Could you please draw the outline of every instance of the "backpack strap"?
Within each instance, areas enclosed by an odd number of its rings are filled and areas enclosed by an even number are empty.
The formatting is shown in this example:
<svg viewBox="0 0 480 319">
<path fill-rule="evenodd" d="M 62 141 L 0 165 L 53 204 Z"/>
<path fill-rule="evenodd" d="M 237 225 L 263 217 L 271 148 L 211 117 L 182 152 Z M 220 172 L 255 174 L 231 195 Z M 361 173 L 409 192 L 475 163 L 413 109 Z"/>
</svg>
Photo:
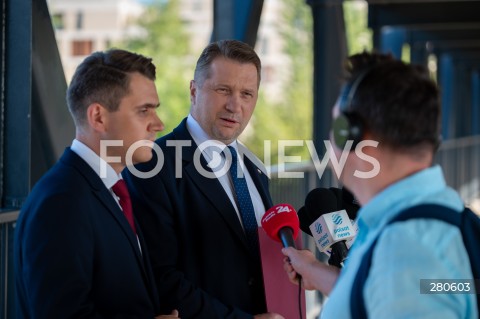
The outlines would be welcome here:
<svg viewBox="0 0 480 319">
<path fill-rule="evenodd" d="M 462 229 L 462 216 L 469 209 L 465 207 L 463 213 L 459 213 L 448 207 L 435 204 L 423 204 L 409 208 L 401 212 L 387 223 L 386 226 L 399 221 L 405 221 L 414 218 L 428 218 L 440 220 L 456 226 Z M 374 249 L 379 238 L 377 237 L 364 255 L 353 283 L 350 298 L 350 310 L 352 319 L 364 319 L 368 318 L 365 306 L 363 292 L 363 288 L 371 266 Z"/>
</svg>

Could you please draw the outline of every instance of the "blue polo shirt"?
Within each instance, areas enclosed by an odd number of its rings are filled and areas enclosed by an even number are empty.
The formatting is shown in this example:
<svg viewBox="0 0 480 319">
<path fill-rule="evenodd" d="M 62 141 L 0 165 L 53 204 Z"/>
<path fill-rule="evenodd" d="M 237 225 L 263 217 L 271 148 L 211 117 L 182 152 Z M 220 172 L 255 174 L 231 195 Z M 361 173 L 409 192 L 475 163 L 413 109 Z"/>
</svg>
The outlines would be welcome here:
<svg viewBox="0 0 480 319">
<path fill-rule="evenodd" d="M 375 238 L 379 237 L 373 256 L 371 268 L 363 290 L 367 313 L 370 318 L 460 318 L 477 319 L 478 315 L 475 294 L 420 294 L 420 279 L 468 279 L 473 277 L 467 253 L 463 243 L 460 231 L 455 227 L 444 222 L 430 219 L 414 219 L 393 224 L 385 228 L 386 223 L 401 211 L 420 204 L 441 204 L 459 212 L 463 210 L 463 202 L 457 193 L 446 185 L 441 168 L 435 166 L 419 172 L 391 185 L 378 194 L 358 212 L 359 233 L 349 253 L 349 257 L 331 294 L 323 307 L 321 318 L 344 319 L 350 318 L 350 291 L 360 263 L 365 252 L 371 245 Z"/>
</svg>

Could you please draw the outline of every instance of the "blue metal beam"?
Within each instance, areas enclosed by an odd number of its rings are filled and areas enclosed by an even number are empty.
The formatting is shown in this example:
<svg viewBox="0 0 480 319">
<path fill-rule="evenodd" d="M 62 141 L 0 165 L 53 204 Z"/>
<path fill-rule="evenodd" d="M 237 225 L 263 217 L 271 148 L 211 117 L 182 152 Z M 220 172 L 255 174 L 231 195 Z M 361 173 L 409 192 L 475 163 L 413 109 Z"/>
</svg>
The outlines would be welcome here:
<svg viewBox="0 0 480 319">
<path fill-rule="evenodd" d="M 313 122 L 313 138 L 315 146 L 319 155 L 325 148 L 323 141 L 329 138 L 329 133 L 331 125 L 331 110 L 336 100 L 345 74 L 343 67 L 348 53 L 343 12 L 343 1 L 339 0 L 307 0 L 306 2 L 311 6 L 313 18 L 314 71 L 313 88 L 314 99 Z"/>
<path fill-rule="evenodd" d="M 32 26 L 31 21 L 32 1 L 4 0 L 1 5 L 2 33 L 2 51 L 0 52 L 2 68 L 1 73 L 2 80 L 1 85 L 2 98 L 0 100 L 2 129 L 1 133 L 1 172 L 0 187 L 1 207 L 0 214 L 7 214 L 12 210 L 20 208 L 29 191 L 30 171 L 30 141 L 31 127 L 30 123 L 31 107 L 31 92 Z M 13 249 L 13 223 L 0 224 L 0 280 L 2 287 L 0 294 L 0 318 L 15 318 L 14 286 Z"/>
<path fill-rule="evenodd" d="M 260 19 L 264 0 L 214 0 L 214 24 L 211 41 L 215 41 L 223 39 L 236 39 L 247 43 L 253 47 L 255 46 Z"/>
<path fill-rule="evenodd" d="M 45 0 L 37 0 L 33 1 L 32 22 L 33 31 L 32 42 L 32 119 L 31 150 L 32 158 L 30 163 L 31 169 L 30 185 L 34 185 L 37 180 L 56 162 L 63 152 L 66 146 L 70 145 L 75 135 L 75 130 L 73 122 L 66 105 L 66 92 L 67 86 L 59 52 L 57 46 L 54 30 L 50 18 L 50 14 Z"/>
<path fill-rule="evenodd" d="M 438 82 L 442 90 L 441 96 L 442 104 L 442 137 L 444 140 L 452 138 L 455 136 L 455 112 L 453 112 L 454 105 L 453 94 L 453 77 L 454 71 L 453 60 L 451 55 L 445 53 L 440 55 L 438 59 L 439 69 L 439 77 Z"/>
<path fill-rule="evenodd" d="M 439 58 L 439 83 L 442 90 L 442 102 L 444 110 L 444 120 L 449 122 L 444 124 L 448 129 L 447 138 L 454 138 L 478 134 L 479 117 L 478 114 L 478 81 L 478 71 L 480 68 L 480 50 L 471 49 L 469 50 L 459 49 L 451 50 L 435 50 L 434 52 Z"/>
<path fill-rule="evenodd" d="M 449 1 L 419 1 L 415 0 L 405 1 L 389 1 L 367 0 L 369 3 L 369 13 L 368 24 L 370 28 L 376 29 L 386 25 L 393 26 L 399 25 L 404 26 L 409 25 L 414 26 L 441 25 L 465 23 L 478 25 L 479 21 L 478 12 L 480 12 L 480 1 L 465 0 Z"/>
<path fill-rule="evenodd" d="M 472 135 L 480 135 L 480 69 L 478 68 L 472 71 L 471 77 L 472 109 L 471 123 L 472 127 Z"/>
<path fill-rule="evenodd" d="M 31 112 L 32 62 L 32 21 L 31 17 L 32 7 L 32 1 L 24 1 L 8 0 L 5 2 L 6 8 L 6 17 L 5 52 L 3 56 L 5 69 L 2 75 L 5 79 L 5 102 L 3 106 L 5 114 L 4 138 L 2 148 L 4 154 L 2 196 L 2 208 L 20 208 L 29 191 L 30 181 L 30 140 L 31 128 L 30 119 Z"/>
<path fill-rule="evenodd" d="M 397 59 L 401 59 L 403 45 L 406 41 L 406 36 L 407 36 L 405 28 L 401 27 L 387 27 L 382 27 L 381 32 L 380 47 L 380 51 L 384 53 L 392 53 Z"/>
</svg>

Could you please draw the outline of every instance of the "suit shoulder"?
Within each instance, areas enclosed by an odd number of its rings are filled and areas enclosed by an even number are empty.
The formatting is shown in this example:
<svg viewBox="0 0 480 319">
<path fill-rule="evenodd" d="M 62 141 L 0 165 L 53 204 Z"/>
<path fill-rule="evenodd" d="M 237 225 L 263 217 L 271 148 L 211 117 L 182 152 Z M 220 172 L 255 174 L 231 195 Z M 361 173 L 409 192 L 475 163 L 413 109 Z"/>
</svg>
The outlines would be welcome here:
<svg viewBox="0 0 480 319">
<path fill-rule="evenodd" d="M 51 203 L 47 205 L 55 205 L 55 201 L 64 208 L 81 206 L 85 203 L 84 198 L 86 193 L 90 194 L 91 190 L 90 183 L 82 173 L 72 166 L 66 165 L 62 162 L 58 162 L 48 171 L 46 172 L 34 186 L 28 196 L 26 201 L 25 206 L 32 205 L 37 206 Z"/>
</svg>

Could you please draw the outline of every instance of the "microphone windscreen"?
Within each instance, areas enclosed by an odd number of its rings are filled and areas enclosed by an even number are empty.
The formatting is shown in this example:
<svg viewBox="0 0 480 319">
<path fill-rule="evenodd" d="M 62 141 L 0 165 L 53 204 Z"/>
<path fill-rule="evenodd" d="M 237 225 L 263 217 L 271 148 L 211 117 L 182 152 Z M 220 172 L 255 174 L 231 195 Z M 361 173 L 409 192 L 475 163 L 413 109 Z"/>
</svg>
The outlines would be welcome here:
<svg viewBox="0 0 480 319">
<path fill-rule="evenodd" d="M 350 219 L 353 220 L 356 218 L 358 210 L 360 209 L 360 206 L 356 200 L 353 195 L 348 189 L 344 187 L 341 189 L 333 187 L 330 187 L 330 189 L 335 196 L 336 196 L 337 200 L 338 209 L 345 209 Z"/>
<path fill-rule="evenodd" d="M 343 187 L 342 190 L 343 207 L 347 212 L 348 216 L 349 215 L 350 219 L 355 220 L 357 216 L 357 213 L 361 206 L 354 196 L 347 188 Z"/>
<path fill-rule="evenodd" d="M 337 199 L 331 190 L 324 188 L 316 188 L 309 192 L 305 200 L 305 204 L 306 210 L 312 221 L 317 220 L 321 215 L 337 211 L 341 209 L 337 204 Z"/>
<path fill-rule="evenodd" d="M 293 237 L 294 241 L 297 238 L 299 230 L 299 219 L 295 210 L 291 205 L 287 204 L 278 204 L 269 209 L 264 215 L 261 220 L 262 227 L 270 238 L 279 242 L 281 241 L 278 234 L 281 229 L 285 227 L 288 227 L 292 229 Z"/>
<path fill-rule="evenodd" d="M 310 236 L 312 236 L 311 229 L 310 231 L 310 226 L 314 221 L 310 219 L 310 217 L 307 212 L 305 206 L 303 206 L 298 210 L 297 214 L 299 219 L 300 227 L 300 228 L 302 231 Z"/>
</svg>

